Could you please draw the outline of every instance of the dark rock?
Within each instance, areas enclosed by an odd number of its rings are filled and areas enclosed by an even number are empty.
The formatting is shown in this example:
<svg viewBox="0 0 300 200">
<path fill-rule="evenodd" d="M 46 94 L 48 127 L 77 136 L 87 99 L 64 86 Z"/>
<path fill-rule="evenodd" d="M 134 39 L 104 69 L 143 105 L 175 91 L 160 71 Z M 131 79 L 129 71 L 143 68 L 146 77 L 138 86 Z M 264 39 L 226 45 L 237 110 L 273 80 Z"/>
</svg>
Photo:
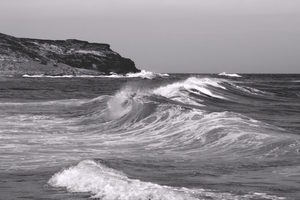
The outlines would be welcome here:
<svg viewBox="0 0 300 200">
<path fill-rule="evenodd" d="M 93 43 L 74 39 L 62 40 L 44 40 L 38 39 L 18 38 L 0 33 L 0 74 L 20 74 L 24 73 L 35 74 L 47 74 L 52 75 L 52 73 L 57 74 L 69 75 L 78 74 L 107 74 L 111 73 L 124 74 L 131 72 L 139 72 L 140 70 L 136 68 L 134 62 L 128 58 L 124 58 L 117 53 L 111 50 L 109 44 Z"/>
</svg>

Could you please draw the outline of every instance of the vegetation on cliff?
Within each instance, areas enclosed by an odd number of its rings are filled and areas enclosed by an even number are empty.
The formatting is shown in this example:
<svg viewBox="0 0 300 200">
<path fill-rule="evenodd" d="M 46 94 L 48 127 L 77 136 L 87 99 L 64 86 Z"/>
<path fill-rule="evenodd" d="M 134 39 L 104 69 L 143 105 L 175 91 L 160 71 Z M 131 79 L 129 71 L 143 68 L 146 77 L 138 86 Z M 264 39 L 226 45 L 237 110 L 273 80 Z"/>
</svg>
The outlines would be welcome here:
<svg viewBox="0 0 300 200">
<path fill-rule="evenodd" d="M 86 74 L 91 75 L 109 74 L 114 73 L 118 74 L 135 73 L 141 71 L 136 68 L 133 61 L 120 55 L 112 50 L 111 50 L 109 44 L 91 43 L 84 41 L 72 39 L 64 40 L 44 40 L 38 39 L 18 38 L 0 33 L 0 74 L 9 75 L 18 75 L 29 74 L 33 75 L 37 74 L 54 75 L 82 75 Z"/>
</svg>

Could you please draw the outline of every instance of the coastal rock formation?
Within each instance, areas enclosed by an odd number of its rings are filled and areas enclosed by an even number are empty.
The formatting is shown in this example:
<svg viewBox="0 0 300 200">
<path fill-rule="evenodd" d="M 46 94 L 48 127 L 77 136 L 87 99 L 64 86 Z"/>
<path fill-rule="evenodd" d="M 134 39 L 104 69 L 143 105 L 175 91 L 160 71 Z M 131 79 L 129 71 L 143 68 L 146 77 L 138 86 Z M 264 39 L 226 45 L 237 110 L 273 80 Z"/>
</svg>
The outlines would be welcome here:
<svg viewBox="0 0 300 200">
<path fill-rule="evenodd" d="M 84 41 L 72 39 L 64 40 L 44 40 L 38 39 L 18 38 L 0 33 L 0 75 L 22 75 L 26 74 L 33 75 L 41 74 L 46 75 L 96 75 L 116 73 L 117 74 L 122 74 L 139 72 L 140 70 L 136 68 L 134 62 L 127 58 L 122 57 L 117 53 L 111 50 L 109 44 L 91 43 Z"/>
</svg>

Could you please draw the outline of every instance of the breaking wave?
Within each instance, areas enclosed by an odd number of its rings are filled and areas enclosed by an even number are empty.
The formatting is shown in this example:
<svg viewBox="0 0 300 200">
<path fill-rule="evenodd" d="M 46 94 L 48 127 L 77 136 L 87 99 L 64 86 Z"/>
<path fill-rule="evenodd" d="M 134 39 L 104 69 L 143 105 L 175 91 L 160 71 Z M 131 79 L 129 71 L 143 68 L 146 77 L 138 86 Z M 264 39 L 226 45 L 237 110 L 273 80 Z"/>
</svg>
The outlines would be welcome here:
<svg viewBox="0 0 300 200">
<path fill-rule="evenodd" d="M 138 77 L 142 78 L 151 79 L 158 77 L 168 77 L 169 75 L 165 73 L 156 73 L 144 70 L 141 70 L 141 72 L 135 73 L 130 73 L 126 74 L 126 77 L 133 78 Z"/>
<path fill-rule="evenodd" d="M 90 192 L 94 195 L 93 198 L 100 198 L 104 200 L 115 200 L 119 199 L 126 200 L 133 200 L 137 199 L 142 200 L 169 200 L 173 199 L 180 200 L 196 200 L 193 194 L 182 188 L 174 188 L 160 185 L 148 182 L 145 182 L 133 179 L 129 179 L 126 175 L 118 171 L 109 168 L 99 163 L 93 161 L 87 160 L 81 162 L 77 165 L 54 175 L 49 181 L 49 184 L 56 187 L 65 187 L 72 192 Z"/>
<path fill-rule="evenodd" d="M 180 157 L 186 159 L 187 163 L 193 162 L 198 169 L 207 169 L 206 161 L 221 168 L 231 167 L 235 169 L 241 169 L 245 167 L 262 165 L 267 166 L 275 162 L 284 162 L 287 166 L 289 162 L 294 162 L 294 158 L 299 155 L 300 144 L 298 136 L 286 133 L 282 135 L 283 129 L 249 117 L 244 114 L 225 109 L 224 105 L 232 104 L 240 106 L 251 105 L 256 99 L 260 102 L 271 97 L 269 93 L 252 88 L 242 86 L 228 80 L 216 78 L 203 78 L 191 77 L 185 80 L 165 84 L 158 87 L 140 88 L 127 85 L 111 96 L 102 96 L 75 104 L 73 101 L 74 118 L 71 124 L 80 130 L 79 138 L 84 137 L 84 143 L 94 147 L 93 152 L 106 158 L 119 158 L 133 160 L 141 158 L 170 159 Z M 72 192 L 89 192 L 96 198 L 107 200 L 127 199 L 152 200 L 177 199 L 175 200 L 204 199 L 282 199 L 284 198 L 262 193 L 245 193 L 241 195 L 225 193 L 198 188 L 188 188 L 168 186 L 132 178 L 121 172 L 96 161 L 85 160 L 56 174 L 49 180 L 49 184 L 55 187 L 63 187 Z M 174 168 L 184 175 L 194 173 L 194 168 Z M 240 175 L 243 180 L 247 175 Z"/>
<path fill-rule="evenodd" d="M 52 176 L 52 178 L 47 182 L 54 187 L 64 187 L 71 192 L 89 192 L 93 194 L 92 198 L 99 198 L 105 200 L 197 200 L 201 199 L 230 200 L 242 199 L 243 200 L 265 198 L 263 199 L 281 200 L 285 198 L 263 193 L 251 193 L 243 195 L 236 195 L 229 193 L 221 193 L 214 191 L 202 189 L 190 189 L 182 187 L 181 188 L 177 187 L 164 186 L 149 182 L 145 182 L 135 179 L 130 179 L 122 172 L 109 168 L 102 164 L 91 160 L 86 160 L 81 162 L 77 165 L 64 170 Z"/>
<path fill-rule="evenodd" d="M 176 151 L 182 150 L 182 155 L 198 156 L 198 158 L 206 157 L 207 154 L 211 158 L 232 153 L 257 158 L 258 160 L 266 156 L 273 157 L 293 155 L 297 154 L 298 142 L 293 135 L 285 134 L 280 134 L 283 129 L 251 118 L 243 114 L 225 110 L 223 106 L 229 103 L 245 105 L 251 101 L 252 104 L 254 96 L 260 101 L 263 99 L 268 99 L 270 94 L 252 88 L 239 86 L 226 80 L 213 78 L 200 78 L 192 77 L 185 80 L 167 84 L 156 88 L 143 88 L 133 87 L 129 85 L 124 87 L 112 96 L 102 96 L 89 100 L 78 103 L 73 102 L 72 106 L 81 107 L 80 116 L 76 119 L 76 123 L 81 124 L 83 120 L 86 127 L 92 126 L 96 133 L 107 134 L 107 138 L 111 138 L 111 144 L 123 144 L 134 145 L 137 141 L 143 150 L 152 150 L 160 150 L 169 153 Z M 132 151 L 140 151 L 141 149 L 134 147 Z M 277 148 L 278 144 L 282 147 Z"/>
</svg>

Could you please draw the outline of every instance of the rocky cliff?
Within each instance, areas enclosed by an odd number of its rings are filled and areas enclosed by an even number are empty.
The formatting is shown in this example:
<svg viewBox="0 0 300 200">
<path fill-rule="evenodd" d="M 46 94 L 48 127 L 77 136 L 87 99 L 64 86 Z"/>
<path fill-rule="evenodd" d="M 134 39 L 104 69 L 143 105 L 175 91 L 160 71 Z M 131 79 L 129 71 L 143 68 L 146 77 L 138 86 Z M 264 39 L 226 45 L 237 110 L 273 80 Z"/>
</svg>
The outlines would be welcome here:
<svg viewBox="0 0 300 200">
<path fill-rule="evenodd" d="M 64 40 L 44 40 L 38 39 L 18 38 L 0 33 L 0 75 L 21 75 L 25 74 L 34 75 L 40 74 L 49 75 L 82 75 L 86 74 L 90 75 L 111 74 L 109 73 L 125 74 L 131 72 L 139 72 L 132 60 L 123 57 L 111 50 L 109 44 L 91 43 L 84 41 L 72 39 Z"/>
</svg>

